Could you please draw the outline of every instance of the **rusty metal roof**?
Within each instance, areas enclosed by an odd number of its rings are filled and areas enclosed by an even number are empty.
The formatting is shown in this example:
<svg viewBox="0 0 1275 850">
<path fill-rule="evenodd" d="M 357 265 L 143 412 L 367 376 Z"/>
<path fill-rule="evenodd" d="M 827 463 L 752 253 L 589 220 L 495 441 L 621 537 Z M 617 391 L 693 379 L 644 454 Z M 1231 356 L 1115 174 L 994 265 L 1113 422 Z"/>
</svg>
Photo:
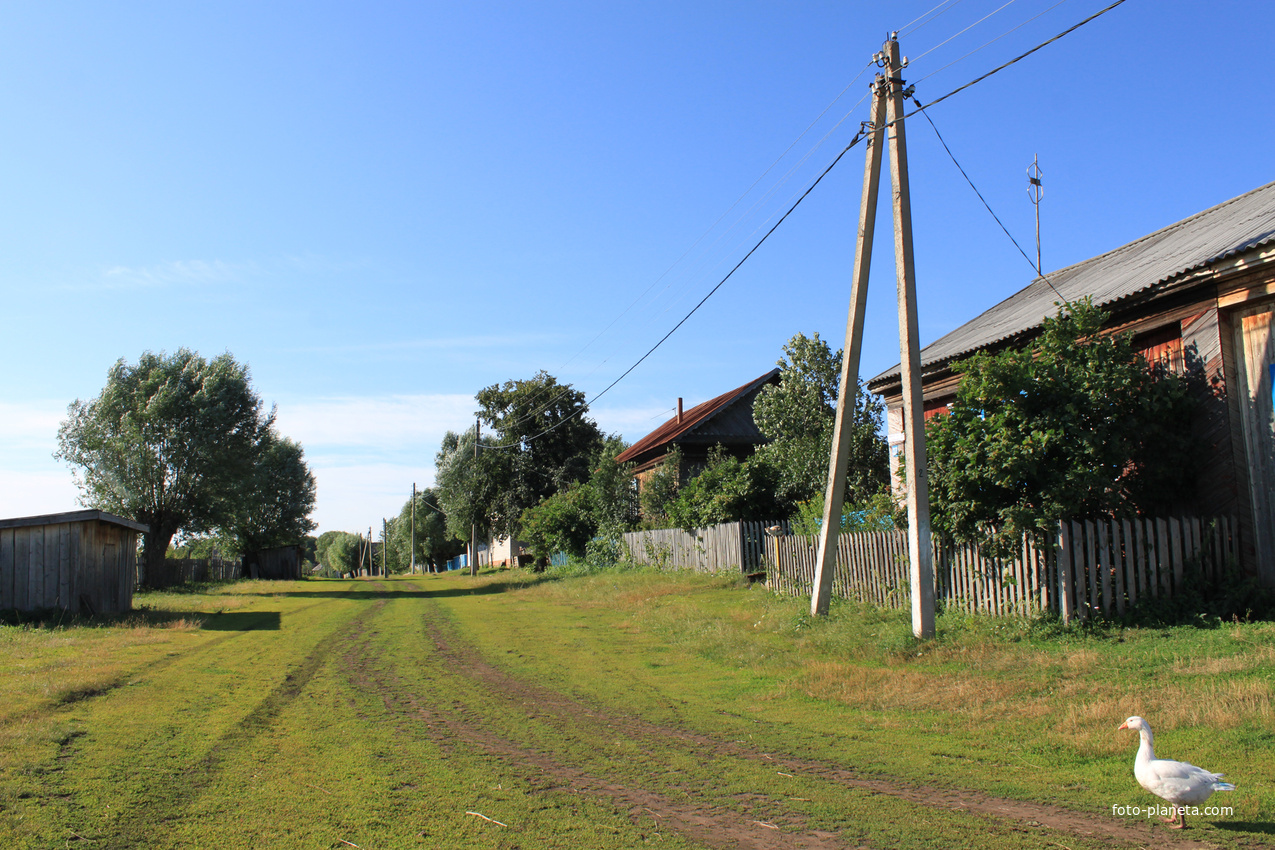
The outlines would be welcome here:
<svg viewBox="0 0 1275 850">
<path fill-rule="evenodd" d="M 1039 327 L 1044 319 L 1057 313 L 1056 302 L 1077 300 L 1089 296 L 1097 306 L 1107 307 L 1135 296 L 1151 294 L 1180 277 L 1237 254 L 1275 242 L 1275 183 L 1269 183 L 1109 252 L 1048 274 L 1048 284 L 1041 278 L 921 350 L 923 372 Z M 875 390 L 897 380 L 901 367 L 897 364 L 867 382 Z"/>
<path fill-rule="evenodd" d="M 651 460 L 653 454 L 673 443 L 686 442 L 696 436 L 714 444 L 741 441 L 758 442 L 765 439 L 752 421 L 750 404 L 747 417 L 735 416 L 737 403 L 749 398 L 768 383 L 777 381 L 781 370 L 776 368 L 750 382 L 684 411 L 680 422 L 674 417 L 617 456 L 616 461 L 622 463 L 633 461 L 641 463 Z M 723 422 L 727 417 L 731 421 Z"/>
</svg>

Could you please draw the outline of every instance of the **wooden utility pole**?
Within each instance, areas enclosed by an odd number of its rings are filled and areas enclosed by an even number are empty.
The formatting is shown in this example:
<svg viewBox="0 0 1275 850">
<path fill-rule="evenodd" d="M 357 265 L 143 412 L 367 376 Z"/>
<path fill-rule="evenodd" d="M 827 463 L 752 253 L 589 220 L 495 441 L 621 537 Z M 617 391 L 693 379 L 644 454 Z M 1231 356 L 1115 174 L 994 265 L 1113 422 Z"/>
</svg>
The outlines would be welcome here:
<svg viewBox="0 0 1275 850">
<path fill-rule="evenodd" d="M 388 575 L 387 570 L 386 553 L 388 540 L 387 533 L 387 522 L 385 518 L 383 518 L 382 549 L 382 568 L 381 573 L 384 578 Z"/>
<path fill-rule="evenodd" d="M 876 210 L 878 202 L 885 122 L 884 78 L 879 74 L 873 84 L 874 93 L 871 131 L 866 140 L 867 148 L 849 311 L 834 426 L 834 441 L 831 453 L 811 604 L 812 615 L 819 616 L 828 614 L 837 553 L 854 411 L 857 400 L 858 379 Z"/>
<path fill-rule="evenodd" d="M 415 511 L 416 489 L 414 481 L 412 487 L 411 510 L 410 561 L 410 571 L 412 575 L 416 574 L 415 553 L 415 545 L 416 541 L 415 532 Z"/>
<path fill-rule="evenodd" d="M 476 500 L 473 498 L 474 494 L 471 490 L 471 505 L 472 517 L 469 561 L 470 577 L 477 576 L 477 527 L 476 522 L 477 514 Z M 475 468 L 473 472 L 477 473 L 477 463 L 479 451 L 481 420 L 476 418 L 474 453 Z"/>
<path fill-rule="evenodd" d="M 928 466 L 925 442 L 924 415 L 908 171 L 904 119 L 904 87 L 898 41 L 893 38 L 885 44 L 889 90 L 887 115 L 892 184 L 895 252 L 905 436 L 904 444 L 913 630 L 915 636 L 926 639 L 934 636 L 934 585 L 928 489 Z"/>
<path fill-rule="evenodd" d="M 927 465 L 924 438 L 924 427 L 905 129 L 903 120 L 904 86 L 901 76 L 903 62 L 895 33 L 876 57 L 886 70 L 874 84 L 873 131 L 869 141 L 850 311 L 849 315 L 830 468 L 811 609 L 815 615 L 826 614 L 837 555 L 849 438 L 858 379 L 858 365 L 881 160 L 881 133 L 883 129 L 890 152 L 895 256 L 905 434 L 906 493 L 913 627 L 915 636 L 925 638 L 934 636 L 933 559 L 930 534 Z"/>
</svg>

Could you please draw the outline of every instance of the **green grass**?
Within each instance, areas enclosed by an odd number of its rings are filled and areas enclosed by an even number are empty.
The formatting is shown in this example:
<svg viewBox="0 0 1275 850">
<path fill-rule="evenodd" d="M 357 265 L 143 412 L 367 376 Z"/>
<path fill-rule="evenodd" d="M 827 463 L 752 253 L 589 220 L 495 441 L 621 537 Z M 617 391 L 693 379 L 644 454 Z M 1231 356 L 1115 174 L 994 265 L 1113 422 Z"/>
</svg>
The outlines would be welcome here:
<svg viewBox="0 0 1275 850">
<path fill-rule="evenodd" d="M 1209 802 L 1235 807 L 1231 817 L 1194 820 L 1189 836 L 1221 846 L 1268 846 L 1275 832 L 1272 694 L 1275 624 L 1204 622 L 1210 627 L 1065 629 L 1056 624 L 941 615 L 935 641 L 913 641 L 906 615 L 842 603 L 826 618 L 810 619 L 806 603 L 719 578 L 637 571 L 536 575 L 512 572 L 372 581 L 248 582 L 136 597 L 139 610 L 111 621 L 12 620 L 0 627 L 0 842 L 12 847 L 542 847 L 727 846 L 730 836 L 671 827 L 679 811 L 704 812 L 713 823 L 834 833 L 847 845 L 891 847 L 1102 847 L 1111 842 L 927 803 L 925 793 L 988 795 L 1030 805 L 1052 805 L 1115 823 L 1110 806 L 1151 804 L 1131 776 L 1136 737 L 1115 728 L 1129 714 L 1143 714 L 1156 729 L 1158 753 L 1227 773 L 1240 789 Z M 838 780 L 835 773 L 903 789 L 898 794 Z"/>
</svg>

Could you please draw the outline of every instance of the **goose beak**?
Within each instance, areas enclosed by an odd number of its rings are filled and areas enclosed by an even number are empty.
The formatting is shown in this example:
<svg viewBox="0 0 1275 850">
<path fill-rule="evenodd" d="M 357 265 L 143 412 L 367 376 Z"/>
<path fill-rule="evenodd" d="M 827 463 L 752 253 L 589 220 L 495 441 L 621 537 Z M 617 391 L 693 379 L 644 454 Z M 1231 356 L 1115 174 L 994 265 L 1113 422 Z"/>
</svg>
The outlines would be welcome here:
<svg viewBox="0 0 1275 850">
<path fill-rule="evenodd" d="M 1129 728 L 1128 723 L 1129 722 L 1125 721 L 1117 728 L 1120 730 L 1128 729 Z"/>
</svg>

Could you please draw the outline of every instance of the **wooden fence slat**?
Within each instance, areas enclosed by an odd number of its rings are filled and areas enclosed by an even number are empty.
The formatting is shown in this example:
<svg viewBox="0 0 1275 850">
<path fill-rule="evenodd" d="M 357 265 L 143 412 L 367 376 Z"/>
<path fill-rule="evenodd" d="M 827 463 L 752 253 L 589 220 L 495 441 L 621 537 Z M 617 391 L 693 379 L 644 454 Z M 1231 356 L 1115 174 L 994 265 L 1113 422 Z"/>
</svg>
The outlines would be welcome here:
<svg viewBox="0 0 1275 850">
<path fill-rule="evenodd" d="M 1104 518 L 1093 524 L 1097 535 L 1097 560 L 1093 564 L 1098 573 L 1096 577 L 1100 583 L 1100 609 L 1104 615 L 1111 615 L 1113 608 L 1112 602 L 1111 549 L 1109 538 L 1110 527 Z"/>
<path fill-rule="evenodd" d="M 1182 587 L 1184 571 L 1184 546 L 1180 518 L 1174 517 L 1168 520 L 1170 531 L 1170 538 L 1173 568 L 1173 595 L 1181 595 Z"/>
<path fill-rule="evenodd" d="M 1075 616 L 1073 601 L 1074 576 L 1072 568 L 1072 523 L 1064 522 L 1060 523 L 1056 550 L 1057 554 L 1060 608 L 1061 615 L 1064 623 L 1069 623 Z"/>
</svg>

